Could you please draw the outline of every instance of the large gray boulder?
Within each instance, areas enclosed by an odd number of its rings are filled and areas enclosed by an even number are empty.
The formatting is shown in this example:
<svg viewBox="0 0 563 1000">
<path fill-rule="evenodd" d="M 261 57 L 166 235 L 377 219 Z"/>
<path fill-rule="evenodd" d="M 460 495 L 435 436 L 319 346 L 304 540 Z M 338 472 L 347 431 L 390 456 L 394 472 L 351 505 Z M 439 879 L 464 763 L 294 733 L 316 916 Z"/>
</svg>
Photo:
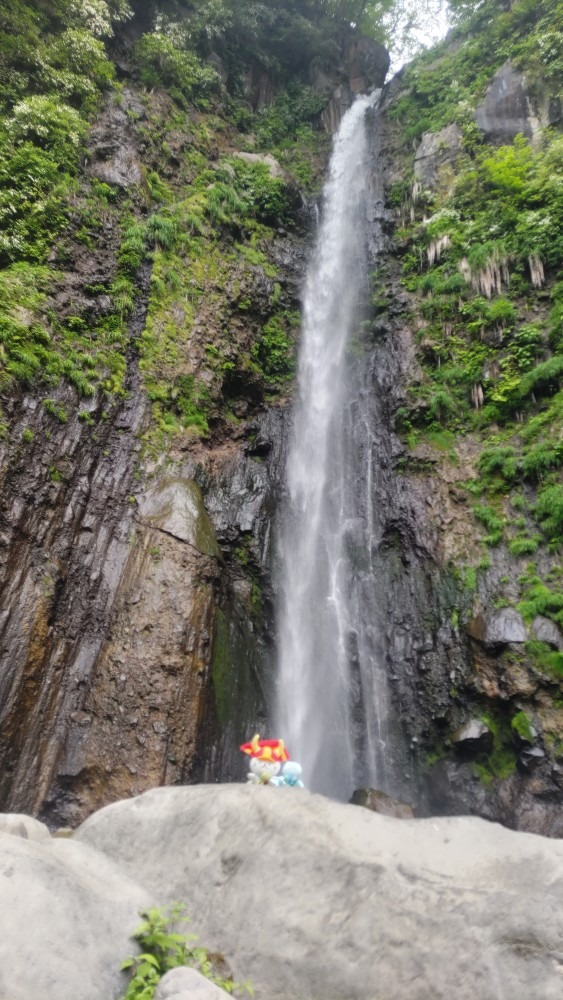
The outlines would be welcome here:
<svg viewBox="0 0 563 1000">
<path fill-rule="evenodd" d="M 400 821 L 299 790 L 230 785 L 156 789 L 130 801 L 114 804 L 92 816 L 75 834 L 77 840 L 105 853 L 159 905 L 174 900 L 186 901 L 201 943 L 225 956 L 237 980 L 251 979 L 258 1000 L 426 1000 L 430 997 L 464 1000 L 500 1000 L 505 997 L 525 997 L 529 1000 L 560 1000 L 563 980 L 563 843 L 514 832 L 476 818 L 461 817 Z M 46 1000 L 76 995 L 63 991 L 40 994 Z"/>
<path fill-rule="evenodd" d="M 152 902 L 151 897 L 118 870 L 114 863 L 87 845 L 59 839 L 37 841 L 0 832 L 0 1000 L 115 1000 L 123 994 L 127 979 L 119 970 L 122 960 L 136 949 L 129 936 L 140 922 L 138 910 Z"/>
</svg>

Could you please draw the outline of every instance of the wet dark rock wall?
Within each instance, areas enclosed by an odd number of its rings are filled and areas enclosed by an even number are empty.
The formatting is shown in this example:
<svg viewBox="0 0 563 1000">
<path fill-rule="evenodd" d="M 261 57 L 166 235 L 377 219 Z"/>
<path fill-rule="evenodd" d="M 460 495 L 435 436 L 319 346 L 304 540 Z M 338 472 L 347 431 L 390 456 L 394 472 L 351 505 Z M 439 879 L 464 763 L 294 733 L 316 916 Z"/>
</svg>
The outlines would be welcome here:
<svg viewBox="0 0 563 1000">
<path fill-rule="evenodd" d="M 135 360 L 130 358 L 129 398 L 110 412 L 93 447 L 88 426 L 75 418 L 63 427 L 29 396 L 20 401 L 21 424 L 35 431 L 34 445 L 4 450 L 2 484 L 2 637 L 1 710 L 2 801 L 7 809 L 37 812 L 47 794 L 67 730 L 79 725 L 84 695 L 90 683 L 92 670 L 107 631 L 113 601 L 127 555 L 133 510 L 128 501 L 138 448 L 136 436 L 144 419 L 145 399 L 139 394 Z M 64 395 L 57 402 L 64 405 Z"/>
</svg>

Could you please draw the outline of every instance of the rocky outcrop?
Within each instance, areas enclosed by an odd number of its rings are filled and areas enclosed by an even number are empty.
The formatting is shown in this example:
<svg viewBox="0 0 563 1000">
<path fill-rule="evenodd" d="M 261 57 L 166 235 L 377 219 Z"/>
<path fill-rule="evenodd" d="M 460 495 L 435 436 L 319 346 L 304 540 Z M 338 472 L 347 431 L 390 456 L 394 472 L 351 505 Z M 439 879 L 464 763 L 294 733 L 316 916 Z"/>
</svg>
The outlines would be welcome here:
<svg viewBox="0 0 563 1000">
<path fill-rule="evenodd" d="M 376 487 L 378 512 L 385 524 L 377 608 L 385 608 L 378 624 L 387 665 L 391 703 L 401 722 L 394 729 L 394 747 L 404 747 L 389 790 L 415 802 L 417 815 L 473 813 L 522 829 L 560 836 L 562 791 L 559 754 L 562 714 L 557 706 L 559 681 L 554 671 L 538 666 L 527 643 L 541 635 L 546 648 L 559 649 L 559 630 L 553 621 L 526 623 L 516 606 L 522 598 L 518 580 L 526 567 L 502 547 L 481 550 L 484 569 L 477 571 L 480 534 L 471 510 L 472 480 L 478 477 L 479 444 L 470 433 L 456 436 L 455 453 L 448 457 L 432 444 L 432 431 L 419 433 L 416 448 L 402 440 L 386 453 Z M 398 108 L 415 107 L 422 120 L 430 106 L 417 99 L 417 75 L 406 73 L 385 86 L 382 99 L 383 143 L 378 172 L 383 172 L 387 191 L 404 199 L 394 212 L 399 238 L 393 243 L 393 225 L 383 209 L 380 214 L 383 239 L 378 241 L 377 345 L 373 349 L 378 358 L 374 383 L 384 393 L 380 372 L 387 371 L 397 414 L 405 405 L 414 429 L 431 423 L 409 406 L 429 372 L 443 363 L 426 331 L 441 328 L 442 343 L 447 343 L 451 327 L 431 310 L 440 297 L 434 289 L 419 297 L 405 295 L 401 272 L 394 258 L 406 252 L 403 227 L 411 220 L 435 221 L 470 153 L 474 125 L 449 125 L 435 132 L 425 131 L 413 149 L 396 126 Z M 492 78 L 485 102 L 477 111 L 477 123 L 490 143 L 510 142 L 518 132 L 532 136 L 546 119 L 549 87 L 534 78 L 533 85 L 509 64 Z M 420 250 L 420 273 L 427 270 L 430 259 L 441 263 L 439 237 Z M 532 744 L 525 753 L 516 727 L 521 712 L 534 732 Z M 550 557 L 539 551 L 536 565 L 539 578 L 554 570 Z M 476 583 L 469 590 L 458 567 L 469 567 Z M 378 423 L 393 432 L 393 424 L 383 406 Z M 456 50 L 454 42 L 445 52 L 448 60 Z M 385 454 L 385 444 L 378 441 L 378 455 Z M 410 386 L 402 399 L 399 385 Z M 440 58 L 428 70 L 437 69 L 439 79 Z M 405 188 L 413 170 L 414 184 Z M 419 126 L 414 113 L 409 125 Z M 390 465 L 398 474 L 394 483 Z"/>
<path fill-rule="evenodd" d="M 268 699 L 271 619 L 272 522 L 283 464 L 283 408 L 267 407 L 248 367 L 249 383 L 226 385 L 238 430 L 216 431 L 204 446 L 192 432 L 165 456 L 145 443 L 151 415 L 136 346 L 145 326 L 150 286 L 150 262 L 145 260 L 136 279 L 136 301 L 127 322 L 126 370 L 121 394 L 105 393 L 105 386 L 81 402 L 74 390 L 59 388 L 44 402 L 40 394 L 15 395 L 4 404 L 11 434 L 0 442 L 0 580 L 2 584 L 0 675 L 0 801 L 6 808 L 38 814 L 53 826 L 74 826 L 98 806 L 158 784 L 239 775 L 232 748 L 240 743 L 239 734 L 263 728 Z M 118 267 L 122 218 L 115 205 L 127 187 L 128 208 L 143 220 L 147 194 L 143 185 L 151 160 L 146 135 L 147 107 L 133 87 L 123 87 L 121 105 L 109 98 L 90 134 L 82 199 L 87 204 L 91 176 L 115 189 L 100 215 L 99 243 L 86 246 L 70 224 L 46 308 L 62 323 L 82 317 L 89 330 L 114 309 L 111 291 Z M 229 321 L 249 352 L 261 308 L 270 301 L 275 283 L 257 266 L 232 283 L 258 316 L 252 320 L 235 306 Z M 305 258 L 304 235 L 281 232 L 272 249 L 284 305 L 295 301 Z M 203 302 L 184 363 L 191 372 L 216 332 L 227 325 L 222 311 Z M 170 149 L 177 167 L 188 139 L 175 130 Z"/>
<path fill-rule="evenodd" d="M 452 163 L 462 152 L 462 132 L 455 123 L 435 133 L 424 133 L 415 153 L 414 170 L 415 179 L 421 186 L 431 188 L 436 186 L 441 169 L 446 165 Z"/>
<path fill-rule="evenodd" d="M 516 643 L 520 644 L 526 642 L 529 637 L 521 615 L 514 608 L 505 608 L 496 612 L 480 614 L 468 624 L 467 631 L 470 636 L 485 645 L 492 648 L 507 645 L 511 643 Z"/>
<path fill-rule="evenodd" d="M 374 89 L 378 89 L 383 86 L 390 64 L 390 57 L 388 52 L 382 44 L 371 38 L 360 36 L 353 39 L 347 46 L 344 58 L 348 74 L 348 81 L 350 88 L 354 94 L 366 93 Z"/>
<path fill-rule="evenodd" d="M 451 740 L 456 750 L 465 756 L 472 757 L 478 756 L 481 753 L 489 753 L 493 748 L 493 734 L 487 725 L 480 720 L 472 719 L 453 734 Z"/>
<path fill-rule="evenodd" d="M 328 131 L 333 133 L 337 131 L 343 116 L 358 94 L 369 93 L 382 87 L 389 69 L 390 61 L 389 53 L 379 42 L 362 36 L 356 36 L 347 44 L 344 55 L 344 68 L 331 80 L 315 63 L 311 70 L 311 78 L 313 86 L 322 93 L 331 93 L 330 99 L 321 116 L 321 120 Z"/>
<path fill-rule="evenodd" d="M 537 125 L 537 119 L 533 112 L 529 94 L 526 89 L 524 76 L 508 62 L 498 71 L 488 89 L 484 102 L 476 109 L 476 121 L 487 141 L 501 144 L 509 142 L 520 133 L 531 139 Z"/>
<path fill-rule="evenodd" d="M 469 818 L 400 821 L 294 790 L 226 786 L 155 790 L 132 802 L 114 805 L 93 816 L 77 833 L 78 846 L 87 845 L 107 855 L 132 878 L 140 881 L 154 900 L 187 899 L 199 941 L 225 955 L 237 980 L 251 980 L 258 1000 L 343 1000 L 363 1000 L 372 994 L 392 1000 L 416 1000 L 425 996 L 455 995 L 456 999 L 497 997 L 499 976 L 506 990 L 538 1000 L 557 997 L 560 989 L 559 950 L 563 845 Z"/>
<path fill-rule="evenodd" d="M 561 121 L 561 101 L 559 97 L 530 85 L 524 73 L 518 70 L 508 61 L 497 72 L 488 88 L 484 101 L 476 108 L 475 119 L 487 142 L 498 144 L 510 143 L 519 133 L 530 140 L 543 128 L 556 124 Z"/>
<path fill-rule="evenodd" d="M 117 1000 L 126 990 L 127 978 L 118 968 L 137 948 L 129 936 L 139 924 L 139 909 L 185 900 L 191 919 L 188 931 L 232 969 L 235 980 L 251 982 L 257 1000 L 358 1000 L 384 996 L 388 1000 L 419 1000 L 431 996 L 455 996 L 456 1000 L 497 1000 L 500 981 L 507 993 L 535 1000 L 555 1000 L 560 996 L 562 915 L 563 845 L 556 841 L 510 831 L 479 819 L 465 817 L 401 821 L 292 789 L 229 785 L 154 790 L 132 801 L 117 803 L 93 815 L 70 840 L 31 841 L 0 832 L 0 995 L 11 1000 L 101 1000 Z M 226 995 L 191 971 L 177 969 L 162 980 L 156 997 L 181 1000 Z"/>
<path fill-rule="evenodd" d="M 345 113 L 354 101 L 354 95 L 348 84 L 340 84 L 334 91 L 326 107 L 323 111 L 321 117 L 322 122 L 327 131 L 331 133 L 336 132 Z"/>
<path fill-rule="evenodd" d="M 532 622 L 531 627 L 531 632 L 536 639 L 547 644 L 553 649 L 559 651 L 563 651 L 563 635 L 555 622 L 540 615 L 537 615 Z"/>
<path fill-rule="evenodd" d="M 118 188 L 127 189 L 140 183 L 143 177 L 142 165 L 138 148 L 138 141 L 127 115 L 127 111 L 140 116 L 144 114 L 143 104 L 134 98 L 130 91 L 126 90 L 124 96 L 124 107 L 110 102 L 106 114 L 101 117 L 92 129 L 89 141 L 92 152 L 87 167 L 89 174 L 96 179 Z"/>
</svg>

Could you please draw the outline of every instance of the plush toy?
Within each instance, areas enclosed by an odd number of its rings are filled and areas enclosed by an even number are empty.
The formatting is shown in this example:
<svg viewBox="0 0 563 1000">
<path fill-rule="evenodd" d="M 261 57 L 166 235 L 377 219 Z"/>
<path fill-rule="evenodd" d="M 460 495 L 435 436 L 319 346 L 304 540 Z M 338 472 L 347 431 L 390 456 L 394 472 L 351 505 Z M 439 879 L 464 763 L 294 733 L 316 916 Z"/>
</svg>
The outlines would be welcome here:
<svg viewBox="0 0 563 1000">
<path fill-rule="evenodd" d="M 283 740 L 260 740 L 259 735 L 255 735 L 251 742 L 241 745 L 240 749 L 251 758 L 250 763 L 250 770 L 247 774 L 247 780 L 252 783 L 266 784 L 279 774 L 283 763 L 289 760 L 289 756 L 286 750 Z"/>
<path fill-rule="evenodd" d="M 240 749 L 251 758 L 247 775 L 247 782 L 258 784 L 271 784 L 278 786 L 304 787 L 301 779 L 301 766 L 296 762 L 291 762 L 283 740 L 260 740 L 259 735 L 255 735 L 251 741 L 242 745 Z"/>
<path fill-rule="evenodd" d="M 280 762 L 264 760 L 257 758 L 251 758 L 249 766 L 250 770 L 247 774 L 247 781 L 252 783 L 263 784 L 271 783 L 276 784 L 279 779 L 277 778 L 282 766 Z"/>
<path fill-rule="evenodd" d="M 299 787 L 303 789 L 304 785 L 301 779 L 302 770 L 301 766 L 298 762 L 289 760 L 281 766 L 281 770 L 279 774 L 271 779 L 271 783 L 277 786 Z"/>
</svg>

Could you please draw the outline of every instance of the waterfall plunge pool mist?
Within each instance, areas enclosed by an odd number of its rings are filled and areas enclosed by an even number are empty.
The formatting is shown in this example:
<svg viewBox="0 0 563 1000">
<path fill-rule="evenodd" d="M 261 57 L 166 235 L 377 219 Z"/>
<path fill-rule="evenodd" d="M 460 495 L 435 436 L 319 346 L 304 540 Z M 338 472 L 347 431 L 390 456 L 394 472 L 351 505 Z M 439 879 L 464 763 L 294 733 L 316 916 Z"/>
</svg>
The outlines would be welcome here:
<svg viewBox="0 0 563 1000">
<path fill-rule="evenodd" d="M 314 791 L 347 800 L 356 787 L 386 785 L 387 691 L 372 603 L 377 599 L 372 555 L 376 522 L 371 490 L 378 466 L 372 433 L 371 387 L 359 374 L 360 368 L 349 363 L 352 341 L 363 317 L 368 275 L 367 226 L 370 192 L 366 111 L 374 104 L 375 97 L 359 97 L 345 115 L 335 139 L 323 201 L 322 218 L 305 285 L 298 376 L 298 393 L 287 465 L 288 500 L 280 538 L 280 599 L 278 611 L 279 654 L 276 722 L 293 755 L 303 766 L 305 783 Z"/>
</svg>

